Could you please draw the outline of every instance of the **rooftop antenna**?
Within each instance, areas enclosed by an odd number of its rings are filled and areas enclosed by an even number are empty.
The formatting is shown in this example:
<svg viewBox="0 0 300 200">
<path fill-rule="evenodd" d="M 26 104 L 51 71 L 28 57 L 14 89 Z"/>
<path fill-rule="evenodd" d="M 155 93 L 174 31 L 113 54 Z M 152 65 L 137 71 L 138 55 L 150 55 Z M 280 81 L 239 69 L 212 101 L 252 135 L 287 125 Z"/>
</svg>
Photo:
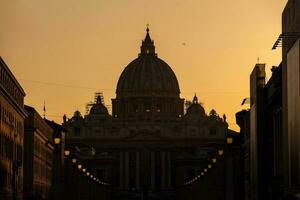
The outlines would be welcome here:
<svg viewBox="0 0 300 200">
<path fill-rule="evenodd" d="M 45 120 L 46 112 L 45 102 L 44 100 L 43 113 L 44 118 Z"/>
<path fill-rule="evenodd" d="M 257 61 L 258 65 L 259 64 L 260 58 L 258 56 Z"/>
</svg>

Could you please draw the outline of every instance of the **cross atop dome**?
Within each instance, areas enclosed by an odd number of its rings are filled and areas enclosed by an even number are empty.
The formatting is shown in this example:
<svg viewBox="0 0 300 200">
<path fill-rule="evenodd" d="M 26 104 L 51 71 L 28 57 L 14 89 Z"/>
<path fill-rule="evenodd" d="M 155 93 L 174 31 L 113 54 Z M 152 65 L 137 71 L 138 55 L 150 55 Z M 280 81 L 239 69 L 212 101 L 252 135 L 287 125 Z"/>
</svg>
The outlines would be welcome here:
<svg viewBox="0 0 300 200">
<path fill-rule="evenodd" d="M 141 51 L 139 55 L 155 55 L 156 57 L 154 42 L 151 38 L 149 33 L 150 29 L 149 28 L 149 24 L 147 24 L 146 33 L 145 39 L 142 42 Z"/>
</svg>

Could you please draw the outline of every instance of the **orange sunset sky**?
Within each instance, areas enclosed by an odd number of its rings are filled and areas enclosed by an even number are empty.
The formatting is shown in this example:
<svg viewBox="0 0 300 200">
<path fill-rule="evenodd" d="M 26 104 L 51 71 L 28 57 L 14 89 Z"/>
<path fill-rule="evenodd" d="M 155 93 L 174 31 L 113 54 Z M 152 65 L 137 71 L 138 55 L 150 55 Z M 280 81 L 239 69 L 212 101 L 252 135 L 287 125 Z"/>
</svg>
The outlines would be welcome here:
<svg viewBox="0 0 300 200">
<path fill-rule="evenodd" d="M 106 105 L 111 105 L 111 98 L 115 97 L 115 92 L 117 81 L 124 67 L 138 55 L 141 41 L 145 36 L 146 23 L 150 24 L 150 34 L 155 43 L 157 55 L 168 63 L 176 74 L 180 85 L 181 97 L 190 100 L 195 92 L 208 113 L 214 107 L 221 116 L 225 112 L 231 129 L 239 130 L 235 122 L 235 113 L 250 105 L 240 106 L 242 99 L 249 96 L 249 75 L 259 56 L 259 61 L 267 64 L 267 73 L 269 78 L 271 66 L 280 64 L 281 56 L 281 49 L 272 52 L 271 48 L 281 31 L 281 14 L 287 0 L 125 0 L 0 0 L 0 55 L 10 68 L 26 92 L 25 103 L 35 107 L 42 116 L 44 100 L 46 104 L 46 114 L 49 118 L 61 123 L 63 114 L 71 117 L 76 109 L 85 114 L 85 104 L 93 99 L 95 91 L 103 91 Z"/>
</svg>

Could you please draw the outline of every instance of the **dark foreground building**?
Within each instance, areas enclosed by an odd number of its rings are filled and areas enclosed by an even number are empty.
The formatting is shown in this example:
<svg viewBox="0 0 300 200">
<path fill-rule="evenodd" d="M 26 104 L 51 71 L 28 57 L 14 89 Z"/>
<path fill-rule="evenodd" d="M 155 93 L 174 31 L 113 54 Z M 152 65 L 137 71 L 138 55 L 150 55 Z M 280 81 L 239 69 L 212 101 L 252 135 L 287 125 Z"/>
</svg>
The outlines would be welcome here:
<svg viewBox="0 0 300 200">
<path fill-rule="evenodd" d="M 272 68 L 272 75 L 269 81 L 266 84 L 265 64 L 256 64 L 250 76 L 250 109 L 241 111 L 236 114 L 237 123 L 241 128 L 240 135 L 242 142 L 242 148 L 244 167 L 243 166 L 244 176 L 243 184 L 246 199 L 277 199 L 281 196 L 283 196 L 283 164 L 282 141 L 283 136 L 282 131 L 282 65 Z"/>
<path fill-rule="evenodd" d="M 282 46 L 282 63 L 277 67 L 272 68 L 272 75 L 269 81 L 266 83 L 264 64 L 257 64 L 252 71 L 250 79 L 250 109 L 237 113 L 237 122 L 241 128 L 241 135 L 250 135 L 244 139 L 244 156 L 250 158 L 244 160 L 245 166 L 245 187 L 248 192 L 246 197 L 252 200 L 257 199 L 295 199 L 294 195 L 300 197 L 300 147 L 299 143 L 300 135 L 300 0 L 289 0 L 282 14 L 282 32 L 272 48 L 275 49 Z"/>
<path fill-rule="evenodd" d="M 283 162 L 284 180 L 284 188 L 286 192 L 291 194 L 300 193 L 300 4 L 299 0 L 289 0 L 282 14 L 282 32 L 281 36 L 282 40 L 282 99 L 283 133 L 282 143 L 284 164 Z"/>
<path fill-rule="evenodd" d="M 23 149 L 24 127 L 24 119 L 26 115 L 24 108 L 24 98 L 25 94 L 24 91 L 10 70 L 0 56 L 0 199 L 5 199 L 22 198 L 23 186 Z"/>
<path fill-rule="evenodd" d="M 45 119 L 45 121 L 50 128 L 52 129 L 51 136 L 53 139 L 54 148 L 53 152 L 52 175 L 52 182 L 50 199 L 56 200 L 60 200 L 64 199 L 65 191 L 66 186 L 64 182 L 64 169 L 65 159 L 64 155 L 65 145 L 65 136 L 66 130 L 60 125 L 53 121 L 52 121 Z"/>
<path fill-rule="evenodd" d="M 25 106 L 28 116 L 25 120 L 24 135 L 24 198 L 29 200 L 32 199 L 50 199 L 51 195 L 53 168 L 53 154 L 54 150 L 53 141 L 53 131 L 49 125 L 46 122 L 33 107 Z"/>
<path fill-rule="evenodd" d="M 144 38 L 138 57 L 127 66 L 122 73 L 117 84 L 116 98 L 112 100 L 112 116 L 108 111 L 104 104 L 102 97 L 98 95 L 85 117 L 77 110 L 71 118 L 64 117 L 63 127 L 67 128 L 66 141 L 66 146 L 80 151 L 80 157 L 83 161 L 83 165 L 90 166 L 88 170 L 95 174 L 99 179 L 111 184 L 113 191 L 113 199 L 162 199 L 166 200 L 175 198 L 175 189 L 198 174 L 206 161 L 208 155 L 215 150 L 217 146 L 222 146 L 226 141 L 226 134 L 233 131 L 228 129 L 225 115 L 221 118 L 213 109 L 208 115 L 196 96 L 193 99 L 192 103 L 184 113 L 184 100 L 180 96 L 179 84 L 175 74 L 169 65 L 157 56 L 153 40 L 150 39 L 149 28 Z M 217 188 L 223 187 L 224 180 L 214 182 Z M 220 198 L 222 191 L 216 189 L 215 193 L 220 193 Z"/>
</svg>

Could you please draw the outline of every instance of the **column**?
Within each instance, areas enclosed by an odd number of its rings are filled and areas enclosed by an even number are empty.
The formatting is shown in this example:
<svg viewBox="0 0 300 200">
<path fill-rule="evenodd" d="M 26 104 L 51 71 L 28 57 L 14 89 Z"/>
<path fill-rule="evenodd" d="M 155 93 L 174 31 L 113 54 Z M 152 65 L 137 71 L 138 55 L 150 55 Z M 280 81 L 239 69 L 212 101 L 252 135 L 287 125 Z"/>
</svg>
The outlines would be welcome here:
<svg viewBox="0 0 300 200">
<path fill-rule="evenodd" d="M 129 152 L 125 152 L 125 188 L 129 188 Z"/>
<path fill-rule="evenodd" d="M 165 188 L 165 180 L 166 176 L 165 173 L 166 169 L 165 171 L 166 166 L 165 159 L 165 152 L 162 152 L 161 157 L 161 188 Z"/>
<path fill-rule="evenodd" d="M 139 189 L 140 187 L 140 153 L 138 152 L 136 152 L 136 189 Z"/>
<path fill-rule="evenodd" d="M 151 188 L 154 189 L 155 187 L 155 152 L 151 152 Z"/>
<path fill-rule="evenodd" d="M 236 199 L 234 198 L 235 194 L 234 175 L 233 169 L 234 171 L 233 160 L 233 154 L 230 149 L 229 151 L 226 155 L 225 153 L 225 158 L 224 163 L 225 161 L 224 171 L 225 179 L 224 183 L 225 187 L 224 186 L 225 192 L 225 200 L 232 200 Z"/>
<path fill-rule="evenodd" d="M 171 185 L 171 173 L 172 175 L 171 171 L 172 173 L 171 162 L 171 157 L 170 152 L 167 152 L 167 187 L 169 187 L 170 189 Z"/>
<path fill-rule="evenodd" d="M 120 152 L 119 169 L 120 170 L 119 173 L 119 178 L 120 184 L 119 182 L 120 188 L 122 188 L 124 187 L 124 172 L 123 174 L 124 170 L 123 167 L 124 153 L 122 152 Z"/>
</svg>

